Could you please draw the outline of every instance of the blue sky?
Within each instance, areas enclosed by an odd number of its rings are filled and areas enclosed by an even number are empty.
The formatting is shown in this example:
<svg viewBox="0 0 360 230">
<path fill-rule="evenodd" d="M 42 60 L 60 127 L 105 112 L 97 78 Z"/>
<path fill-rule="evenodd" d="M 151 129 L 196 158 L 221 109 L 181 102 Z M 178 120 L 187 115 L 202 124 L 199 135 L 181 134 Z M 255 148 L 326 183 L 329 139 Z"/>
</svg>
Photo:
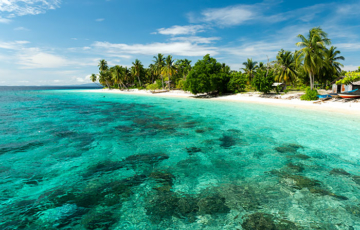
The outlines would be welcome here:
<svg viewBox="0 0 360 230">
<path fill-rule="evenodd" d="M 352 70 L 360 66 L 360 7 L 360 1 L 257 1 L 227 1 L 201 0 L 195 1 L 185 0 L 179 1 L 147 0 L 0 0 L 0 85 L 63 85 L 88 83 L 89 74 L 98 72 L 97 63 L 100 59 L 106 59 L 110 65 L 120 64 L 128 67 L 138 57 L 146 67 L 150 64 L 157 53 L 170 54 L 176 59 L 185 58 L 191 59 L 194 63 L 208 53 L 238 71 L 245 59 L 252 58 L 257 61 L 266 61 L 268 56 L 272 61 L 281 48 L 293 51 L 298 48 L 294 44 L 299 41 L 297 34 L 306 34 L 311 27 L 320 26 L 328 33 L 334 46 L 338 47 L 346 59 L 343 63 L 346 70 Z"/>
</svg>

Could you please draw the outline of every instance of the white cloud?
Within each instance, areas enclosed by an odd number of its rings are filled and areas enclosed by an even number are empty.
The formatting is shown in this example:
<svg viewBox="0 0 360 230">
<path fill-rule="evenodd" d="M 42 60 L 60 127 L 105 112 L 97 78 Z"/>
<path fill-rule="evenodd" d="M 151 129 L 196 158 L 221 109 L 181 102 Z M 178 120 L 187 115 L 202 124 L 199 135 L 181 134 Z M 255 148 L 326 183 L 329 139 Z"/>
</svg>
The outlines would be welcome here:
<svg viewBox="0 0 360 230">
<path fill-rule="evenodd" d="M 52 10 L 57 8 L 60 6 L 61 0 L 1 0 L 0 3 L 0 12 L 7 13 L 7 17 L 11 17 L 27 15 L 35 15 L 39 14 L 44 13 L 48 10 Z"/>
<path fill-rule="evenodd" d="M 94 21 L 101 22 L 105 20 L 106 19 L 102 18 L 99 18 Z"/>
<path fill-rule="evenodd" d="M 15 50 L 20 49 L 22 45 L 30 43 L 29 41 L 21 41 L 5 42 L 1 42 L 0 40 L 0 49 L 6 49 Z"/>
<path fill-rule="evenodd" d="M 203 11 L 201 14 L 202 15 L 200 19 L 197 20 L 204 22 L 209 22 L 217 24 L 223 26 L 227 26 L 238 25 L 242 24 L 247 21 L 251 20 L 255 18 L 257 14 L 255 11 L 255 8 L 249 5 L 238 5 L 234 6 L 231 6 L 223 8 L 208 9 Z"/>
<path fill-rule="evenodd" d="M 344 49 L 346 50 L 353 51 L 357 50 L 356 51 L 360 49 L 360 43 L 339 43 L 335 45 L 333 45 L 340 49 Z"/>
<path fill-rule="evenodd" d="M 204 46 L 189 42 L 178 42 L 162 43 L 140 44 L 129 45 L 127 44 L 115 44 L 107 42 L 96 42 L 92 45 L 95 47 L 104 50 L 108 54 L 134 54 L 151 55 L 155 55 L 159 53 L 170 54 L 174 55 L 187 56 L 203 56 L 207 54 L 215 55 L 218 54 L 216 47 Z"/>
<path fill-rule="evenodd" d="M 92 48 L 90 47 L 83 47 L 83 50 L 90 50 Z"/>
<path fill-rule="evenodd" d="M 24 27 L 17 27 L 15 28 L 14 29 L 14 30 L 19 31 L 26 31 L 30 30 Z"/>
<path fill-rule="evenodd" d="M 221 38 L 219 37 L 205 37 L 192 36 L 188 37 L 174 37 L 169 40 L 173 41 L 188 42 L 192 43 L 201 44 L 207 44 L 215 42 L 213 41 L 221 40 Z"/>
<path fill-rule="evenodd" d="M 6 24 L 11 22 L 11 20 L 7 18 L 2 18 L 0 15 L 0 23 L 2 23 Z"/>
<path fill-rule="evenodd" d="M 162 28 L 158 29 L 158 33 L 160 34 L 167 35 L 189 35 L 187 34 L 195 35 L 195 34 L 200 32 L 204 32 L 204 26 L 200 25 L 194 25 L 180 26 L 176 25 L 169 28 Z"/>
<path fill-rule="evenodd" d="M 18 63 L 21 67 L 19 68 L 26 69 L 47 68 L 58 68 L 66 65 L 67 63 L 66 59 L 56 55 L 44 52 L 37 48 L 27 48 L 20 51 L 22 52 L 17 56 L 18 60 L 17 65 Z"/>
<path fill-rule="evenodd" d="M 351 71 L 358 70 L 358 69 L 360 65 L 360 63 L 358 66 L 354 65 L 344 65 L 343 69 L 342 67 L 341 69 L 347 71 Z"/>
</svg>

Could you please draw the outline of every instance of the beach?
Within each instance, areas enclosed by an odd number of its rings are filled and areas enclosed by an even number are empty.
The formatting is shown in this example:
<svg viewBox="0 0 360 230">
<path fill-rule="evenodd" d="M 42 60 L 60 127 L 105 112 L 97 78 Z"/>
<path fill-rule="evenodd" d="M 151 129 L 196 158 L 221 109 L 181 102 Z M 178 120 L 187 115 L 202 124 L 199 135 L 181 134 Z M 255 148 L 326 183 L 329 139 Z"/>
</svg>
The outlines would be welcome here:
<svg viewBox="0 0 360 230">
<path fill-rule="evenodd" d="M 198 98 L 194 95 L 189 92 L 187 92 L 180 90 L 172 90 L 168 92 L 153 94 L 148 90 L 132 90 L 126 91 L 102 89 L 91 89 L 89 90 L 83 90 L 80 92 L 93 93 L 104 93 L 117 94 L 140 95 L 158 97 L 172 97 L 191 98 L 199 100 L 209 100 L 226 101 L 248 103 L 253 103 L 287 107 L 292 108 L 314 110 L 321 111 L 325 111 L 343 114 L 349 114 L 360 115 L 360 102 L 348 101 L 344 102 L 344 99 L 332 99 L 327 101 L 314 103 L 314 101 L 304 101 L 295 98 L 302 93 L 291 93 L 283 95 L 272 96 L 271 98 L 262 97 L 261 94 L 256 92 L 228 95 L 210 98 Z"/>
</svg>

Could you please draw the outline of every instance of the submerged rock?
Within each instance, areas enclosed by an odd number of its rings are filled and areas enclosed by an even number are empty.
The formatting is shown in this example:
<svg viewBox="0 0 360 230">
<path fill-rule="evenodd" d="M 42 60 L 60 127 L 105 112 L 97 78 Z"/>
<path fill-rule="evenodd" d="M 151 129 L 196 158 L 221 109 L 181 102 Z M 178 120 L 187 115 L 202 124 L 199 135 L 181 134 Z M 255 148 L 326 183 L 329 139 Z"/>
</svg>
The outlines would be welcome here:
<svg viewBox="0 0 360 230">
<path fill-rule="evenodd" d="M 299 149 L 304 148 L 303 146 L 296 144 L 285 144 L 287 145 L 283 145 L 275 148 L 276 151 L 280 153 L 289 153 L 296 154 Z"/>
<path fill-rule="evenodd" d="M 220 146 L 224 148 L 229 148 L 235 145 L 236 145 L 236 139 L 234 137 L 227 135 L 222 135 L 224 136 L 218 139 L 222 142 L 221 143 Z"/>
<path fill-rule="evenodd" d="M 246 230 L 276 230 L 276 227 L 273 219 L 275 218 L 272 215 L 264 213 L 255 213 L 246 217 L 245 221 L 243 222 L 241 226 Z"/>
<path fill-rule="evenodd" d="M 196 152 L 201 152 L 202 150 L 200 148 L 194 147 L 189 147 L 191 148 L 186 148 L 186 150 L 189 154 L 198 153 Z"/>
<path fill-rule="evenodd" d="M 169 158 L 169 156 L 165 154 L 160 153 L 158 154 L 149 154 L 133 155 L 126 158 L 123 162 L 124 164 L 129 165 L 136 165 L 147 164 L 152 165 L 160 162 Z"/>
<path fill-rule="evenodd" d="M 302 160 L 306 160 L 310 158 L 312 158 L 308 156 L 303 154 L 297 154 L 295 155 L 290 155 L 286 157 L 291 158 L 297 158 Z"/>
<path fill-rule="evenodd" d="M 242 224 L 243 229 L 246 230 L 295 230 L 300 229 L 296 224 L 290 221 L 286 220 L 279 219 L 274 217 L 273 215 L 264 213 L 255 213 L 245 217 L 245 220 Z"/>
<path fill-rule="evenodd" d="M 360 176 L 353 176 L 353 178 L 354 182 L 358 184 L 359 186 L 360 184 Z"/>
<path fill-rule="evenodd" d="M 152 172 L 149 177 L 154 179 L 162 186 L 154 188 L 155 190 L 162 191 L 170 191 L 173 185 L 173 181 L 175 178 L 175 176 L 168 172 L 164 171 L 155 171 L 157 172 Z"/>
<path fill-rule="evenodd" d="M 118 220 L 113 214 L 113 212 L 109 211 L 105 211 L 107 212 L 100 212 L 88 214 L 82 221 L 85 228 L 90 230 L 105 229 L 111 229 L 111 226 L 115 224 Z"/>
<path fill-rule="evenodd" d="M 287 167 L 293 171 L 297 172 L 301 172 L 305 169 L 304 168 L 302 164 L 295 164 L 290 162 L 290 163 L 287 164 Z"/>
<path fill-rule="evenodd" d="M 7 153 L 12 153 L 12 154 L 16 153 L 25 152 L 41 147 L 45 145 L 44 143 L 36 141 L 32 142 L 24 143 L 16 143 L 4 145 L 0 146 L 0 155 Z"/>
<path fill-rule="evenodd" d="M 198 129 L 194 131 L 197 133 L 204 133 L 206 131 L 202 129 Z"/>
<path fill-rule="evenodd" d="M 184 219 L 190 222 L 195 222 L 196 216 L 201 215 L 209 214 L 210 215 L 221 214 L 225 214 L 230 212 L 230 208 L 226 206 L 225 202 L 225 198 L 220 196 L 219 194 L 213 194 L 205 196 L 177 194 L 173 192 L 169 191 L 157 191 L 154 196 L 149 197 L 146 205 L 147 215 L 149 215 L 151 220 L 154 224 L 158 224 L 164 219 L 170 219 L 173 217 Z"/>
<path fill-rule="evenodd" d="M 311 179 L 307 177 L 299 175 L 292 175 L 287 173 L 287 172 L 275 170 L 271 170 L 270 173 L 277 176 L 281 178 L 281 183 L 285 184 L 294 188 L 298 190 L 301 190 L 305 188 L 309 190 L 310 192 L 311 193 L 320 195 L 325 196 L 331 196 L 338 199 L 343 200 L 347 200 L 348 198 L 344 196 L 338 195 L 335 194 L 322 187 L 322 186 L 321 182 L 317 180 Z"/>
<path fill-rule="evenodd" d="M 338 168 L 334 168 L 336 169 L 332 169 L 330 172 L 330 174 L 335 175 L 340 175 L 347 176 L 351 175 L 351 174 L 342 169 Z"/>
</svg>

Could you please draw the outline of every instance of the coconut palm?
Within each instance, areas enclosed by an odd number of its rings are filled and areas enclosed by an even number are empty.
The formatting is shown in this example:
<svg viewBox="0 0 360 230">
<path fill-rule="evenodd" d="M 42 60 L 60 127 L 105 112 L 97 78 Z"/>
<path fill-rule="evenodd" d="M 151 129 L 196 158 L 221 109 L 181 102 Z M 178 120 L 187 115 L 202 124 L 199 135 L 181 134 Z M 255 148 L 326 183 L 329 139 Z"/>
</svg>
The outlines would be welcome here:
<svg viewBox="0 0 360 230">
<path fill-rule="evenodd" d="M 118 87 L 120 91 L 123 87 L 127 88 L 126 87 L 123 82 L 123 78 L 124 72 L 122 67 L 118 65 L 115 66 L 110 69 L 112 69 L 111 73 L 113 81 L 118 84 Z"/>
<path fill-rule="evenodd" d="M 303 49 L 299 50 L 304 56 L 304 70 L 308 73 L 310 81 L 310 86 L 312 90 L 314 87 L 314 80 L 315 76 L 324 66 L 324 58 L 326 46 L 331 44 L 331 40 L 327 38 L 327 34 L 320 27 L 316 27 L 311 29 L 306 37 L 300 34 L 298 36 L 302 41 L 295 44 Z"/>
<path fill-rule="evenodd" d="M 134 76 L 138 76 L 137 77 L 140 87 L 142 86 L 140 78 L 141 71 L 143 67 L 142 62 L 141 64 L 140 60 L 136 59 L 135 62 L 131 63 L 133 64 L 133 72 Z"/>
<path fill-rule="evenodd" d="M 292 52 L 288 51 L 284 51 L 283 48 L 278 54 L 276 58 L 276 72 L 275 79 L 276 81 L 285 82 L 285 83 L 290 82 L 295 83 L 297 74 L 296 71 L 296 61 Z"/>
<path fill-rule="evenodd" d="M 176 72 L 176 66 L 174 64 L 174 60 L 173 60 L 171 55 L 168 55 L 165 61 L 165 65 L 162 69 L 162 75 L 167 75 L 168 77 L 169 86 L 169 90 L 171 89 L 170 86 L 171 78 Z"/>
<path fill-rule="evenodd" d="M 165 63 L 165 58 L 163 54 L 160 53 L 156 56 L 154 56 L 154 62 L 156 70 L 157 75 L 160 75 L 162 79 L 162 88 L 164 88 L 164 84 L 163 75 L 161 74 L 162 72 L 162 68 L 164 67 Z"/>
<path fill-rule="evenodd" d="M 332 69 L 333 73 L 336 74 L 340 74 L 341 72 L 341 67 L 344 67 L 344 65 L 337 61 L 340 60 L 344 60 L 346 59 L 342 56 L 337 56 L 341 54 L 342 53 L 338 50 L 337 49 L 336 51 L 337 47 L 331 46 L 330 49 L 326 50 L 325 53 L 325 61 L 328 65 L 329 68 Z"/>
<path fill-rule="evenodd" d="M 248 58 L 246 63 L 245 61 L 243 64 L 246 67 L 241 69 L 245 70 L 244 71 L 248 76 L 250 83 L 251 83 L 255 72 L 257 68 L 258 68 L 257 63 L 256 61 L 251 61 L 253 60 Z"/>
<path fill-rule="evenodd" d="M 176 67 L 178 72 L 182 76 L 185 81 L 187 76 L 191 70 L 192 69 L 191 64 L 192 61 L 191 61 L 187 59 L 179 59 L 181 60 L 177 60 L 175 64 Z"/>
<path fill-rule="evenodd" d="M 94 83 L 95 83 L 97 79 L 97 75 L 96 74 L 92 74 L 90 77 L 90 80 Z"/>
</svg>

